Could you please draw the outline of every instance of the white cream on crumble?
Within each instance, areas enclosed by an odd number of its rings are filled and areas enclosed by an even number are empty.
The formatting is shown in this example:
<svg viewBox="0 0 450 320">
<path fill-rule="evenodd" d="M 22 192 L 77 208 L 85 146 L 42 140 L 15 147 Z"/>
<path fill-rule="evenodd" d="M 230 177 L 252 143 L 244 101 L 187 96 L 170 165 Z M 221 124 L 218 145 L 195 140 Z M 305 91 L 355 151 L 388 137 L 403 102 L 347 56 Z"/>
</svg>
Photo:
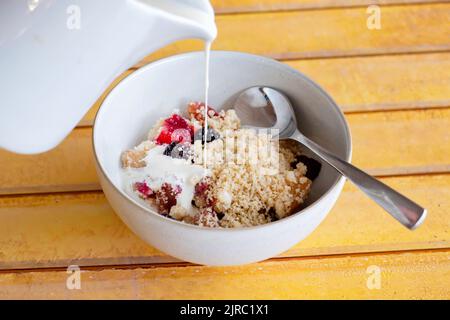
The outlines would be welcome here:
<svg viewBox="0 0 450 320">
<path fill-rule="evenodd" d="M 125 182 L 127 192 L 135 198 L 138 198 L 132 187 L 135 182 L 146 182 L 149 187 L 154 190 L 159 189 L 163 183 L 169 183 L 174 186 L 178 185 L 183 189 L 177 198 L 177 203 L 186 210 L 189 215 L 195 215 L 195 210 L 191 203 L 194 195 L 195 185 L 198 181 L 200 177 L 204 176 L 205 170 L 203 166 L 192 164 L 190 159 L 177 159 L 164 155 L 165 145 L 158 145 L 149 150 L 144 159 L 146 166 L 142 168 L 127 168 L 125 171 Z"/>
</svg>

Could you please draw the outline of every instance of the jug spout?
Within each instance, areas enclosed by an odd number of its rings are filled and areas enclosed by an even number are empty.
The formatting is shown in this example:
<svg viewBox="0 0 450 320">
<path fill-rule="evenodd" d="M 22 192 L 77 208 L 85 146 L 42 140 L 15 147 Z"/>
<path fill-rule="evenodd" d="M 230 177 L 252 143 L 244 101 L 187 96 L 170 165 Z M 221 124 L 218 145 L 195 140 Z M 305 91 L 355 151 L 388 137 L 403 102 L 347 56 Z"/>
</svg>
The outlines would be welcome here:
<svg viewBox="0 0 450 320">
<path fill-rule="evenodd" d="M 117 65 L 122 71 L 138 62 L 156 50 L 176 41 L 186 39 L 200 39 L 205 41 L 205 43 L 211 42 L 217 37 L 217 28 L 215 22 L 214 12 L 209 0 L 131 0 L 134 7 L 132 14 L 135 26 L 127 37 L 135 39 L 129 40 L 128 53 L 124 64 Z"/>
<path fill-rule="evenodd" d="M 151 14 L 157 13 L 160 17 L 160 21 L 161 25 L 159 31 L 170 33 L 172 36 L 164 42 L 182 39 L 193 38 L 198 38 L 206 41 L 210 41 L 214 40 L 217 34 L 217 30 L 214 19 L 214 12 L 209 0 L 135 0 L 142 5 L 142 10 L 146 10 Z"/>
</svg>

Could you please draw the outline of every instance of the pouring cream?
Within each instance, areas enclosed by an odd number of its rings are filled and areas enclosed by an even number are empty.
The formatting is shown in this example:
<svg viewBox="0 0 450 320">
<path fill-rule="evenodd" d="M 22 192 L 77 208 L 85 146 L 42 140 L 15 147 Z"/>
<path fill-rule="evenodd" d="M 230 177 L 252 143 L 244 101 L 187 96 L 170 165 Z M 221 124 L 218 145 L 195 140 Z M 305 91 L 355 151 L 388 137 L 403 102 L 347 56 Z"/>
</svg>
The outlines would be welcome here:
<svg viewBox="0 0 450 320">
<path fill-rule="evenodd" d="M 148 151 L 144 159 L 145 166 L 141 168 L 128 168 L 124 177 L 125 188 L 127 192 L 139 201 L 143 201 L 136 194 L 133 189 L 133 185 L 137 182 L 145 183 L 150 189 L 157 190 L 164 183 L 180 187 L 181 191 L 177 198 L 177 204 L 184 208 L 189 215 L 195 215 L 194 209 L 191 203 L 194 195 L 195 185 L 202 177 L 210 175 L 206 167 L 207 159 L 207 149 L 203 148 L 203 166 L 192 164 L 190 160 L 173 158 L 164 154 L 168 145 L 157 145 Z M 211 17 L 215 13 L 199 9 L 194 7 L 199 3 L 193 3 L 189 5 L 182 5 L 179 1 L 139 0 L 139 1 L 155 8 L 187 20 L 191 23 L 200 24 L 205 33 L 204 42 L 204 102 L 203 145 L 207 145 L 209 75 L 210 55 L 211 45 L 217 34 L 217 30 L 214 21 Z"/>
<path fill-rule="evenodd" d="M 164 182 L 181 188 L 181 192 L 177 199 L 177 203 L 181 205 L 189 214 L 194 214 L 191 202 L 194 194 L 195 185 L 206 171 L 202 166 L 191 164 L 191 160 L 181 159 L 176 159 L 163 154 L 166 147 L 164 144 L 150 149 L 144 159 L 145 167 L 136 169 L 132 168 L 127 169 L 125 177 L 125 186 L 128 194 L 132 195 L 136 200 L 138 198 L 132 188 L 133 183 L 137 181 L 144 182 L 152 189 L 156 191 Z"/>
</svg>

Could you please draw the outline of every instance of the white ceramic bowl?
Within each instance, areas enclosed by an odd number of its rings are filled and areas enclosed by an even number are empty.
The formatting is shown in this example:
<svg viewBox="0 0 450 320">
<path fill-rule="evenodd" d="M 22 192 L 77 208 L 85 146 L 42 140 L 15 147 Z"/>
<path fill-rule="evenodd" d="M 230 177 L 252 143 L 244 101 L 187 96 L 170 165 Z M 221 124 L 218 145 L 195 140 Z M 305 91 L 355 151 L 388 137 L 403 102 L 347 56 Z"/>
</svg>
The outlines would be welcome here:
<svg viewBox="0 0 450 320">
<path fill-rule="evenodd" d="M 214 229 L 190 225 L 163 217 L 136 202 L 123 191 L 120 172 L 120 153 L 145 139 L 149 128 L 161 117 L 169 115 L 175 107 L 183 111 L 189 101 L 204 101 L 204 52 L 194 52 L 170 57 L 153 63 L 133 73 L 116 86 L 102 104 L 95 121 L 93 139 L 97 170 L 103 190 L 112 207 L 130 229 L 152 246 L 177 258 L 199 264 L 214 265 L 236 265 L 259 261 L 278 255 L 306 237 L 322 222 L 334 204 L 343 187 L 344 179 L 328 166 L 323 165 L 319 177 L 314 181 L 307 207 L 295 214 L 281 220 L 257 227 L 230 229 Z M 240 91 L 251 86 L 262 85 L 279 89 L 287 95 L 293 104 L 300 130 L 309 137 L 344 159 L 349 160 L 351 155 L 351 141 L 348 127 L 343 115 L 335 103 L 319 86 L 302 74 L 286 65 L 264 57 L 234 52 L 212 52 L 210 70 L 210 104 L 218 109 L 229 106 Z"/>
</svg>

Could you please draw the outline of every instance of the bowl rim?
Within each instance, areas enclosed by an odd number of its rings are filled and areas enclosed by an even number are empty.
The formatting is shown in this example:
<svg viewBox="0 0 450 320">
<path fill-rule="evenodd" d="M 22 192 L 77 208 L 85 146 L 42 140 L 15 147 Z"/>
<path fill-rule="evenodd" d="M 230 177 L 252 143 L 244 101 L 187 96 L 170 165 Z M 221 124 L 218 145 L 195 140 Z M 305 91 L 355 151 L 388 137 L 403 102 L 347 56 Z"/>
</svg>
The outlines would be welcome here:
<svg viewBox="0 0 450 320">
<path fill-rule="evenodd" d="M 153 61 L 128 75 L 117 83 L 106 96 L 101 103 L 96 113 L 93 124 L 92 141 L 92 145 L 95 162 L 101 173 L 108 182 L 120 196 L 134 205 L 164 222 L 175 224 L 180 227 L 193 228 L 194 230 L 206 232 L 228 232 L 226 233 L 266 229 L 273 227 L 276 225 L 285 224 L 317 206 L 321 203 L 338 187 L 339 183 L 346 179 L 341 175 L 335 180 L 329 189 L 324 192 L 321 196 L 312 203 L 291 215 L 276 221 L 256 226 L 236 228 L 212 228 L 190 224 L 165 217 L 150 208 L 144 206 L 128 195 L 111 180 L 98 157 L 96 147 L 96 125 L 100 118 L 103 111 L 103 106 L 108 103 L 115 91 L 124 83 L 133 79 L 157 66 L 167 63 L 171 63 L 177 60 L 188 59 L 193 56 L 204 55 L 205 51 L 193 51 L 174 55 Z M 346 151 L 347 156 L 345 160 L 350 162 L 352 155 L 352 141 L 349 126 L 342 111 L 337 104 L 325 90 L 314 81 L 301 72 L 284 63 L 278 61 L 274 59 L 262 56 L 238 51 L 216 50 L 211 50 L 210 58 L 219 55 L 232 56 L 240 58 L 259 60 L 265 63 L 277 65 L 283 72 L 289 72 L 295 74 L 313 86 L 327 99 L 330 104 L 337 112 L 339 119 L 343 124 L 345 137 L 348 144 Z"/>
</svg>

